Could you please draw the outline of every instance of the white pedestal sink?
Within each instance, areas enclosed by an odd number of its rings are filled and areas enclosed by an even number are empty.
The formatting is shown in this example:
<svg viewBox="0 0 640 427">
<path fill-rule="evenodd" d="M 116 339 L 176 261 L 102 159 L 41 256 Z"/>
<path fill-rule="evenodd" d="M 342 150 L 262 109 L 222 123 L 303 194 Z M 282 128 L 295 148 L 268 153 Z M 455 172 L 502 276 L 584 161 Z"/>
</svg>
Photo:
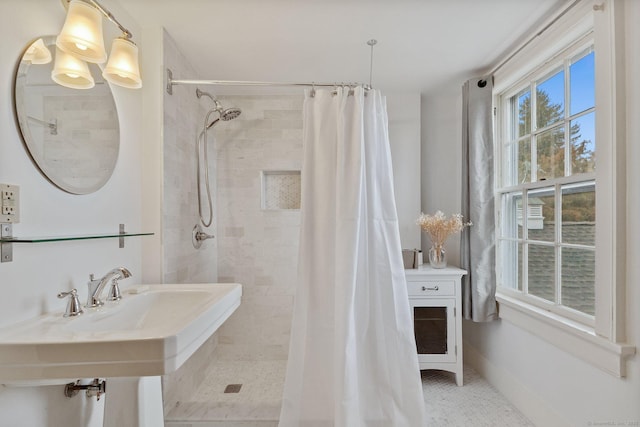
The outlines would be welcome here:
<svg viewBox="0 0 640 427">
<path fill-rule="evenodd" d="M 85 378 L 161 376 L 176 370 L 222 325 L 240 304 L 242 289 L 240 284 L 178 284 L 174 285 L 135 285 L 126 290 L 121 300 L 96 309 L 85 310 L 83 315 L 64 319 L 61 313 L 47 314 L 31 320 L 0 329 L 0 382 L 4 384 Z"/>
<path fill-rule="evenodd" d="M 155 427 L 163 425 L 163 412 L 160 376 L 176 370 L 224 323 L 240 304 L 242 292 L 241 284 L 210 284 L 136 285 L 124 291 L 122 300 L 107 304 L 97 309 L 87 309 L 81 316 L 64 318 L 62 312 L 45 315 L 0 329 L 0 384 L 29 385 L 62 384 L 84 378 L 103 378 L 126 377 L 113 380 L 111 396 L 107 388 L 105 408 L 104 426 L 136 425 L 140 427 Z"/>
</svg>

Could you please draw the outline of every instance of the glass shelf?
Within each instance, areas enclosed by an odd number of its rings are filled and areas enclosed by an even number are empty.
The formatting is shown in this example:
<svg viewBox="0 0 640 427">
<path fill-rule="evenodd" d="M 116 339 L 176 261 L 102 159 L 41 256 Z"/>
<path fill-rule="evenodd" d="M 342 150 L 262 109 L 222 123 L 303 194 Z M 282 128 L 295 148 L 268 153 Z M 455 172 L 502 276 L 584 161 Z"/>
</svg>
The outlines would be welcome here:
<svg viewBox="0 0 640 427">
<path fill-rule="evenodd" d="M 106 234 L 84 235 L 60 236 L 27 237 L 6 237 L 0 238 L 0 243 L 41 243 L 48 242 L 71 241 L 95 239 L 114 238 L 122 238 L 138 236 L 147 236 L 155 234 L 153 233 L 108 233 Z"/>
<path fill-rule="evenodd" d="M 0 224 L 0 263 L 13 261 L 13 243 L 41 243 L 50 242 L 73 241 L 89 240 L 94 239 L 113 239 L 118 238 L 119 242 L 119 248 L 125 248 L 125 238 L 139 236 L 151 236 L 155 233 L 137 233 L 125 232 L 125 224 L 119 224 L 119 232 L 115 233 L 92 234 L 61 236 L 25 237 L 17 237 L 13 236 L 13 224 Z"/>
</svg>

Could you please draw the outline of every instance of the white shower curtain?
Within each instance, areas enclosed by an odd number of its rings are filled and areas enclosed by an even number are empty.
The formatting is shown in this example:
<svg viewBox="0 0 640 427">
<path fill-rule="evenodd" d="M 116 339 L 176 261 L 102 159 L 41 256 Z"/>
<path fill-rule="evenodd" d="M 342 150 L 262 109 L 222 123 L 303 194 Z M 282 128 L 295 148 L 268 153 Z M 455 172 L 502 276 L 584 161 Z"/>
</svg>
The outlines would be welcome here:
<svg viewBox="0 0 640 427">
<path fill-rule="evenodd" d="M 280 421 L 280 427 L 417 427 L 424 425 L 424 403 L 404 273 L 394 195 L 385 100 L 377 90 L 370 90 L 366 97 L 363 88 L 356 88 L 351 96 L 349 89 L 339 88 L 335 90 L 306 91 L 304 107 L 304 155 L 302 175 L 302 214 L 298 284 L 294 310 L 290 348 Z"/>
</svg>

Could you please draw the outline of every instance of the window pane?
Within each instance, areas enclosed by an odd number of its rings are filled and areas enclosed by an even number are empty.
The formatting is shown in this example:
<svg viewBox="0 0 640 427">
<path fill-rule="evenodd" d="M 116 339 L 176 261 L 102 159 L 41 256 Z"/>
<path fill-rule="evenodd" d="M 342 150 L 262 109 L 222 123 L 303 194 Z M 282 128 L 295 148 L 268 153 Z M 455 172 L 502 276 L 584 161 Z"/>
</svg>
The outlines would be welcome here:
<svg viewBox="0 0 640 427">
<path fill-rule="evenodd" d="M 522 250 L 523 244 L 516 241 L 503 240 L 499 240 L 498 243 L 497 253 L 500 258 L 501 270 L 501 286 L 521 291 L 523 290 L 522 271 Z"/>
<path fill-rule="evenodd" d="M 587 314 L 595 315 L 595 252 L 591 250 L 568 248 L 562 248 L 562 304 L 569 307 Z"/>
<path fill-rule="evenodd" d="M 564 119 L 564 71 L 560 71 L 542 82 L 538 83 L 536 93 L 536 119 L 537 129 L 541 129 Z"/>
<path fill-rule="evenodd" d="M 541 133 L 536 140 L 537 144 L 537 177 L 538 181 L 560 177 L 564 176 L 565 142 L 563 126 L 558 126 Z"/>
<path fill-rule="evenodd" d="M 528 191 L 527 208 L 528 213 L 527 218 L 528 239 L 550 242 L 555 242 L 555 193 L 554 188 L 545 188 L 543 189 Z"/>
<path fill-rule="evenodd" d="M 592 52 L 575 62 L 570 67 L 570 94 L 571 98 L 570 107 L 570 114 L 573 115 L 595 106 L 595 98 L 594 94 L 595 90 L 594 67 L 594 53 Z"/>
<path fill-rule="evenodd" d="M 517 148 L 518 162 L 518 184 L 529 182 L 531 182 L 531 145 L 530 140 L 527 138 L 518 142 Z"/>
<path fill-rule="evenodd" d="M 502 199 L 502 203 L 501 220 L 502 224 L 501 229 L 501 237 L 511 239 L 522 238 L 522 193 L 518 192 L 518 193 L 503 194 Z"/>
<path fill-rule="evenodd" d="M 516 139 L 520 137 L 531 133 L 531 93 L 529 89 L 527 89 L 512 98 L 511 102 L 514 109 L 512 113 L 513 120 L 512 139 Z M 516 117 L 518 118 L 516 127 Z"/>
<path fill-rule="evenodd" d="M 555 301 L 555 248 L 552 246 L 546 246 L 530 244 L 528 246 L 528 293 L 553 302 Z"/>
<path fill-rule="evenodd" d="M 595 113 L 592 112 L 575 119 L 570 122 L 571 153 L 571 165 L 573 174 L 593 172 L 595 169 Z"/>
<path fill-rule="evenodd" d="M 584 183 L 564 186 L 562 188 L 562 243 L 568 243 L 595 246 L 595 182 Z"/>
</svg>

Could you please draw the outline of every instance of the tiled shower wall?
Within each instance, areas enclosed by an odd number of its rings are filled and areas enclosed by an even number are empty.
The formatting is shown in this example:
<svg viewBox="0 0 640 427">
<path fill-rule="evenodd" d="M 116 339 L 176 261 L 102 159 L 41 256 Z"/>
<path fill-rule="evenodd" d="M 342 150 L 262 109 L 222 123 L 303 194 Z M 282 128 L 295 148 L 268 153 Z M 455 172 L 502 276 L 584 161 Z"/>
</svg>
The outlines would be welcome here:
<svg viewBox="0 0 640 427">
<path fill-rule="evenodd" d="M 302 111 L 303 95 L 298 96 L 271 95 L 255 96 L 227 96 L 219 98 L 225 107 L 235 106 L 242 109 L 242 115 L 233 121 L 219 122 L 215 128 L 217 158 L 218 228 L 218 272 L 220 282 L 237 282 L 243 284 L 243 299 L 238 311 L 220 328 L 217 352 L 220 358 L 239 360 L 282 360 L 287 358 L 294 295 L 296 284 L 300 212 L 296 209 L 262 209 L 262 171 L 300 171 L 302 162 Z"/>
<path fill-rule="evenodd" d="M 192 229 L 199 222 L 196 186 L 196 137 L 200 130 L 209 105 L 206 98 L 199 100 L 196 96 L 194 86 L 174 86 L 172 96 L 164 92 L 163 103 L 164 116 L 163 127 L 162 239 L 162 283 L 204 283 L 217 282 L 217 239 L 211 239 L 204 242 L 200 249 L 194 249 L 192 242 Z M 179 370 L 163 377 L 163 395 L 165 407 L 169 408 L 199 385 L 203 379 L 201 373 L 206 367 L 217 342 L 217 334 L 214 334 Z M 174 42 L 165 31 L 163 37 L 164 68 L 170 68 L 175 76 L 196 76 L 196 72 L 178 50 Z M 214 210 L 216 205 L 215 176 L 215 151 L 211 140 L 209 142 L 209 156 L 211 185 Z M 204 230 L 211 234 L 217 234 L 215 210 L 212 226 Z"/>
<path fill-rule="evenodd" d="M 195 94 L 196 88 L 192 86 L 174 86 L 172 96 L 164 92 L 164 119 L 162 228 L 163 250 L 163 283 L 200 283 L 217 281 L 217 239 L 206 240 L 200 249 L 195 249 L 192 244 L 192 229 L 198 222 L 198 209 L 196 187 L 196 137 L 202 126 L 206 111 L 208 99 L 198 99 Z M 174 76 L 197 76 L 195 70 L 182 55 L 169 35 L 164 32 L 164 67 L 171 69 Z M 215 208 L 215 151 L 210 140 L 209 149 L 210 175 Z M 210 234 L 216 234 L 216 221 L 215 216 L 212 226 L 206 231 Z"/>
</svg>

